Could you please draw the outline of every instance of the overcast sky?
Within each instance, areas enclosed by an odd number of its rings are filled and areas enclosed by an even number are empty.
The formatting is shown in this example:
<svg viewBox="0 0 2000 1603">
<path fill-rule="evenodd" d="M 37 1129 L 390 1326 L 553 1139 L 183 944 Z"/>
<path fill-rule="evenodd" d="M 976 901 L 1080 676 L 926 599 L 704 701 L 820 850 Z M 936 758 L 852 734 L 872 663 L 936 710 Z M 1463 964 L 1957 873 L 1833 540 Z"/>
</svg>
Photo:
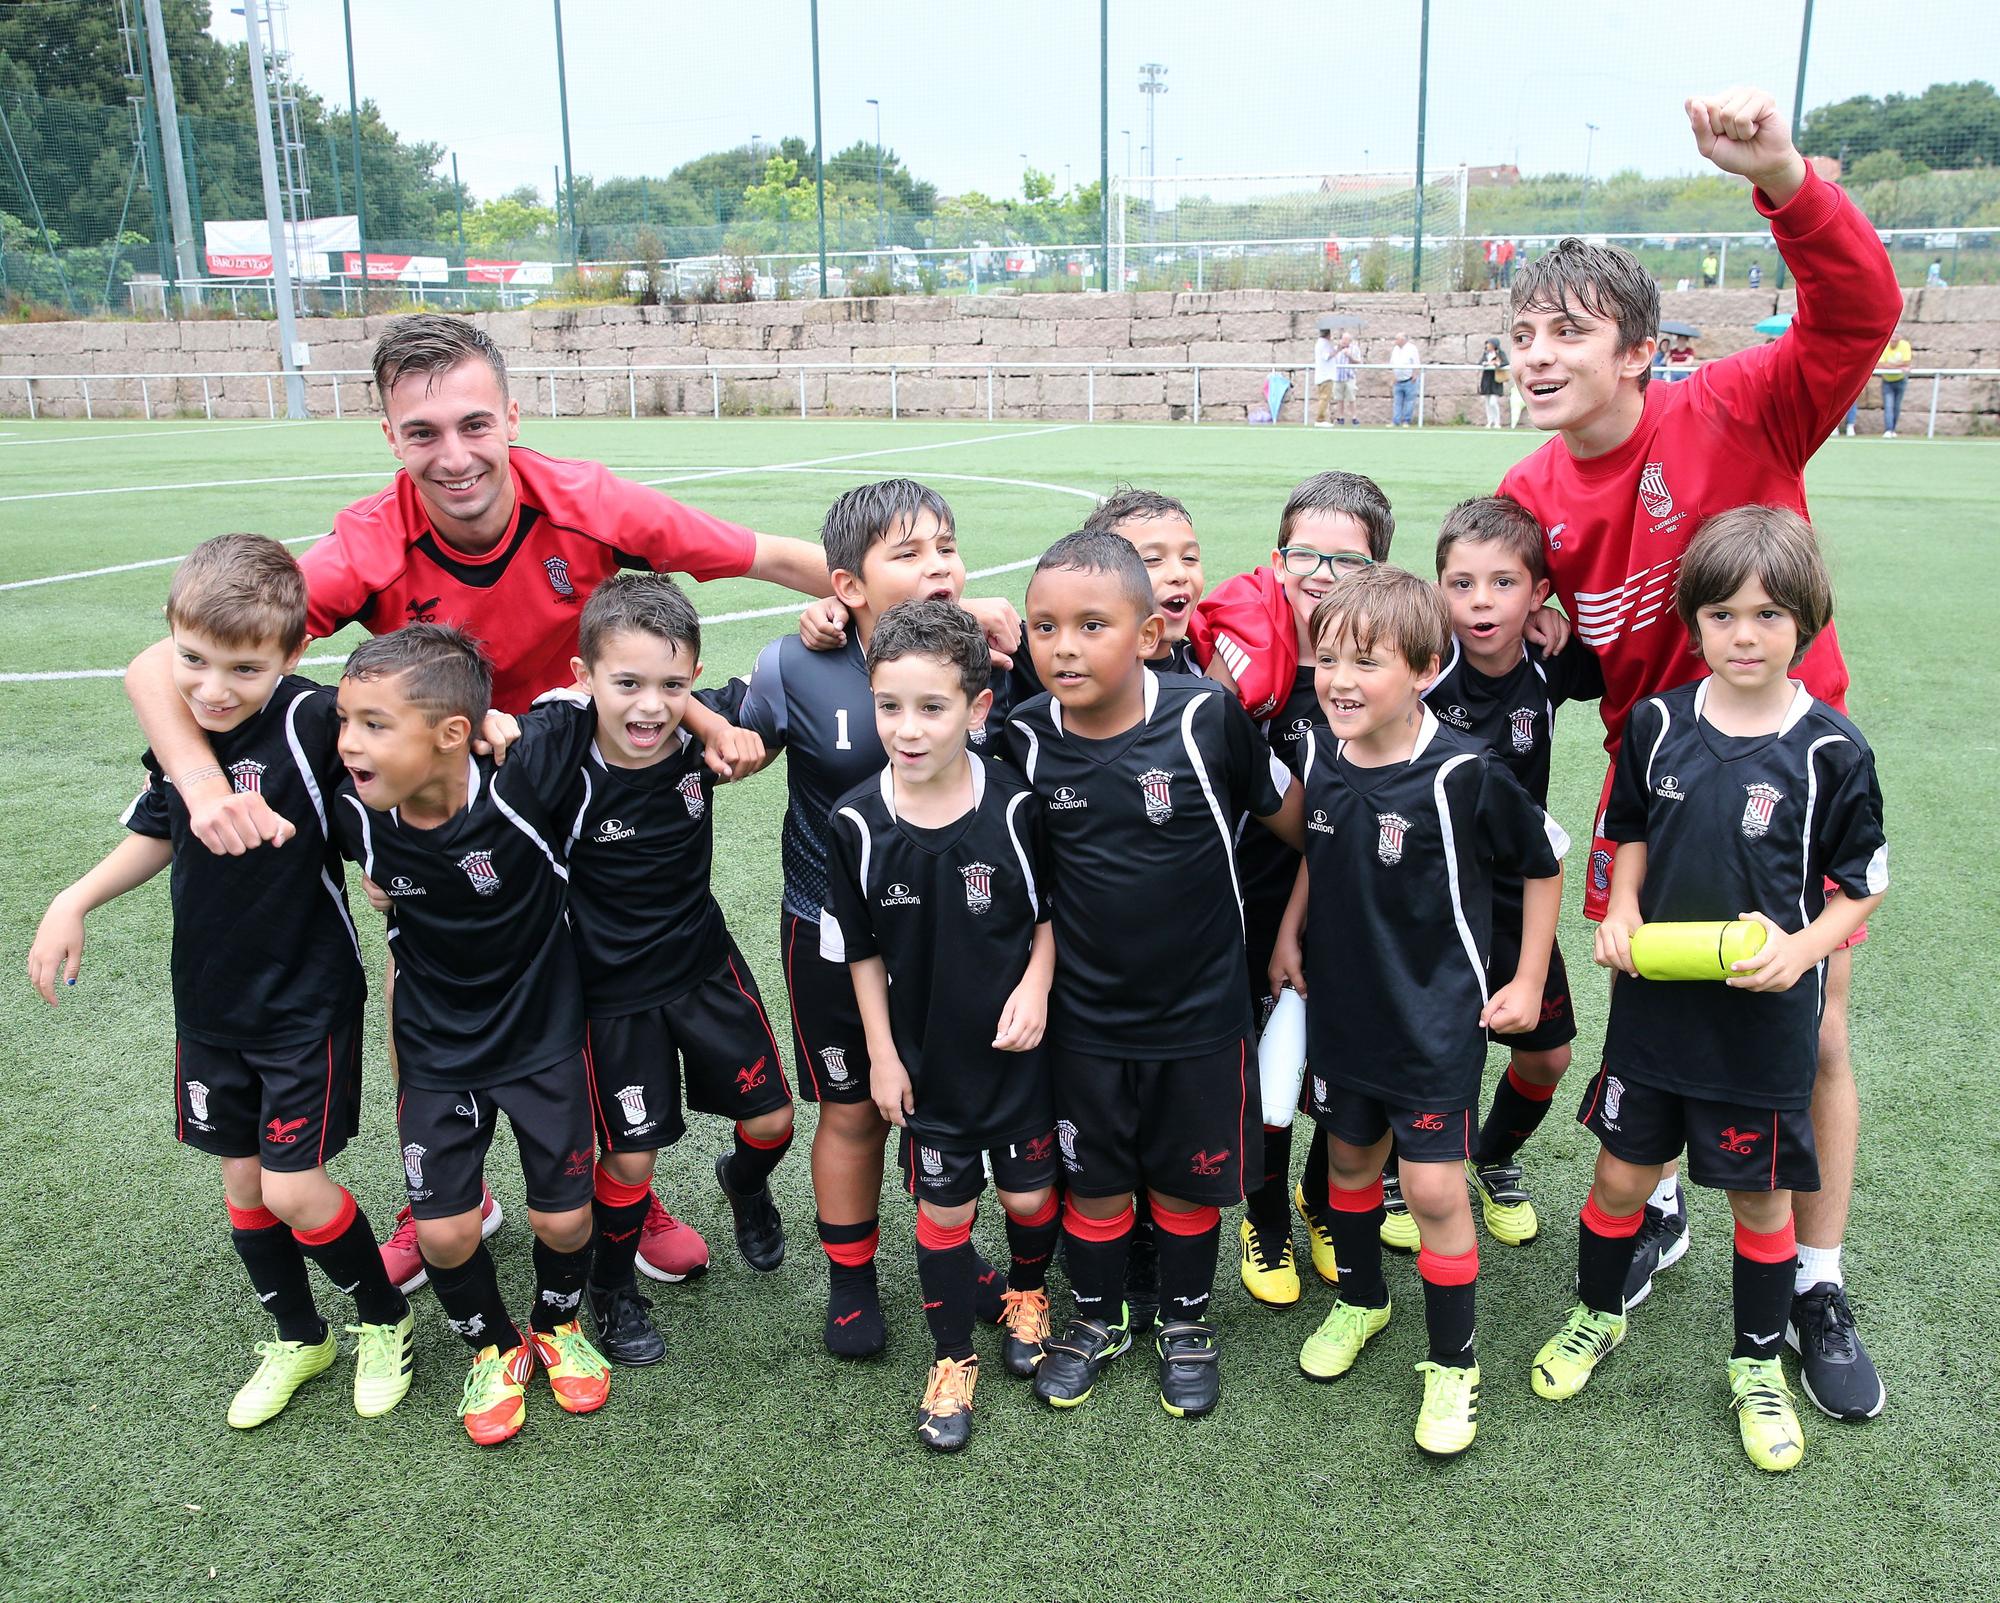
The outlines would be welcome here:
<svg viewBox="0 0 2000 1603">
<path fill-rule="evenodd" d="M 1433 0 L 1427 163 L 1519 163 L 1525 171 L 1578 171 L 1588 154 L 1595 174 L 1633 166 L 1651 176 L 1688 171 L 1695 159 L 1679 103 L 1685 94 L 1746 81 L 1769 86 L 1790 109 L 1803 0 Z M 1418 0 L 1111 0 L 1111 166 L 1142 168 L 1147 124 L 1137 65 L 1152 60 L 1169 68 L 1156 106 L 1160 172 L 1264 173 L 1406 167 L 1414 163 Z M 1098 167 L 1098 7 L 1094 0 L 1007 0 L 971 5 L 924 0 L 822 0 L 820 20 L 826 149 L 875 139 L 873 96 L 881 99 L 882 141 L 943 192 L 1017 193 L 1023 160 L 1082 184 Z M 808 0 L 747 0 L 702 6 L 658 0 L 565 0 L 563 11 L 574 169 L 599 177 L 665 173 L 680 161 L 756 137 L 813 136 Z M 351 0 L 359 89 L 401 134 L 446 145 L 476 197 L 532 183 L 547 197 L 562 154 L 552 0 Z M 1818 0 L 1806 88 L 1807 107 L 1856 94 L 1917 93 L 1934 81 L 2000 77 L 2000 29 L 1993 0 Z M 294 0 L 283 15 L 298 74 L 335 109 L 348 105 L 341 10 L 337 0 Z M 215 32 L 239 38 L 243 19 L 217 0 Z"/>
</svg>

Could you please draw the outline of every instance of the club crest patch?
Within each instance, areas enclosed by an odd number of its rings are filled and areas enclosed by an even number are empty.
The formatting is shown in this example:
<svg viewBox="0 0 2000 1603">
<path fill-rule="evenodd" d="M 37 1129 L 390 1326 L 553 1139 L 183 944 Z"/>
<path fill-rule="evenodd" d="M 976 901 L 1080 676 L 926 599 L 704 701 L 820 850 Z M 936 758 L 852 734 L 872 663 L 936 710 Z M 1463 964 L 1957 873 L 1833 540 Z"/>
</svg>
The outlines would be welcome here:
<svg viewBox="0 0 2000 1603">
<path fill-rule="evenodd" d="M 1535 709 L 1525 707 L 1514 710 L 1510 715 L 1510 732 L 1513 749 L 1518 753 L 1525 753 L 1531 750 L 1534 742 L 1534 729 Z"/>
<path fill-rule="evenodd" d="M 1378 840 L 1376 849 L 1378 860 L 1386 866 L 1396 866 L 1402 859 L 1406 835 L 1411 822 L 1401 815 L 1393 812 L 1378 814 Z"/>
<path fill-rule="evenodd" d="M 987 913 L 992 904 L 992 867 L 982 862 L 976 862 L 961 866 L 960 870 L 965 886 L 966 905 L 970 912 L 976 915 Z"/>
<path fill-rule="evenodd" d="M 567 598 L 574 596 L 575 590 L 569 572 L 567 560 L 559 556 L 552 556 L 545 559 L 542 564 L 557 595 Z"/>
<path fill-rule="evenodd" d="M 261 780 L 267 765 L 256 760 L 245 758 L 230 764 L 228 770 L 234 793 L 261 793 Z"/>
<path fill-rule="evenodd" d="M 1160 825 L 1172 817 L 1171 775 L 1162 769 L 1151 769 L 1137 777 L 1141 788 L 1146 818 L 1151 824 Z"/>
<path fill-rule="evenodd" d="M 483 850 L 469 853 L 458 861 L 458 865 L 465 871 L 475 892 L 483 897 L 492 896 L 501 886 L 501 881 L 492 864 L 492 853 Z"/>
<path fill-rule="evenodd" d="M 1746 803 L 1740 822 L 1742 832 L 1746 838 L 1754 840 L 1761 838 L 1768 832 L 1775 807 L 1783 798 L 1783 793 L 1768 783 L 1755 783 L 1745 787 Z"/>
<path fill-rule="evenodd" d="M 684 802 L 690 819 L 699 819 L 705 814 L 706 800 L 700 773 L 688 773 L 678 782 L 676 787 Z"/>
</svg>

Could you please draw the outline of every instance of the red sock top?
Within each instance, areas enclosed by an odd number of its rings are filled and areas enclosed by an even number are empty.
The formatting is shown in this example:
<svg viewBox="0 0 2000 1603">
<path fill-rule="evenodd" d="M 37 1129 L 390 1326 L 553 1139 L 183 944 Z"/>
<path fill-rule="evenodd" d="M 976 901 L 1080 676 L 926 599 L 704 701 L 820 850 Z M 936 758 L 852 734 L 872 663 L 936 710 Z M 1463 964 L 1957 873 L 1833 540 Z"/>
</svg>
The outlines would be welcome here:
<svg viewBox="0 0 2000 1603">
<path fill-rule="evenodd" d="M 1780 1229 L 1761 1233 L 1750 1230 L 1739 1221 L 1735 1226 L 1734 1239 L 1736 1251 L 1753 1262 L 1765 1264 L 1775 1264 L 1796 1261 L 1797 1249 L 1794 1217 L 1788 1214 Z"/>
<path fill-rule="evenodd" d="M 333 1217 L 324 1226 L 308 1231 L 293 1231 L 297 1240 L 306 1246 L 324 1246 L 336 1240 L 348 1230 L 357 1215 L 357 1206 L 351 1193 L 341 1187 L 341 1200 Z"/>
</svg>

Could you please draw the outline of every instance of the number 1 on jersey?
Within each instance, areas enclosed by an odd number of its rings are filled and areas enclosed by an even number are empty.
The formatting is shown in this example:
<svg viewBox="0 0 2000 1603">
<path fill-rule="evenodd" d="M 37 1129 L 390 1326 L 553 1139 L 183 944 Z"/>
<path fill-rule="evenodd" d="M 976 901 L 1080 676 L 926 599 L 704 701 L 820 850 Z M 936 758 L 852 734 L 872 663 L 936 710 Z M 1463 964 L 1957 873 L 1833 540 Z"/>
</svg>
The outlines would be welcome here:
<svg viewBox="0 0 2000 1603">
<path fill-rule="evenodd" d="M 852 749 L 848 727 L 848 709 L 841 708 L 836 710 L 836 750 L 847 751 Z"/>
</svg>

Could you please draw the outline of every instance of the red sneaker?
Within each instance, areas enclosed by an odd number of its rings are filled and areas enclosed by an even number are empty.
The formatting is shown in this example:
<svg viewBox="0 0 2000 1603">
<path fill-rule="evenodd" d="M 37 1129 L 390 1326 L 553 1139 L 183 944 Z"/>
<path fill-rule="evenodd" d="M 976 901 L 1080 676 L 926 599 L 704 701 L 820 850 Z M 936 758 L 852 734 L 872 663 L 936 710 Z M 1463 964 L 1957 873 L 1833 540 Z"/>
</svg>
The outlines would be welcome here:
<svg viewBox="0 0 2000 1603">
<path fill-rule="evenodd" d="M 387 1278 L 407 1295 L 427 1284 L 428 1273 L 418 1246 L 415 1220 L 408 1206 L 399 1210 L 392 1233 L 380 1246 L 382 1262 Z M 490 1190 L 483 1191 L 481 1211 L 481 1235 L 483 1240 L 495 1233 L 504 1221 L 503 1212 Z"/>
<path fill-rule="evenodd" d="M 643 1227 L 637 1257 L 637 1269 L 652 1278 L 671 1283 L 681 1282 L 704 1273 L 709 1266 L 709 1252 L 705 1241 L 699 1233 L 670 1214 L 654 1195 Z"/>
</svg>

